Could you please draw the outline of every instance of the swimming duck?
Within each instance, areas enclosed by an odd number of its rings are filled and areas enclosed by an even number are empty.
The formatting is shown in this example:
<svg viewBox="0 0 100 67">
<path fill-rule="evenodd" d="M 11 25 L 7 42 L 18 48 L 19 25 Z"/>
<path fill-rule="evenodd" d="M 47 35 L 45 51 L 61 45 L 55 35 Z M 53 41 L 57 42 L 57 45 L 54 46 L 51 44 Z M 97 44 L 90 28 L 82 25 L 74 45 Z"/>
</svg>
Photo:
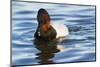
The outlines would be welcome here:
<svg viewBox="0 0 100 67">
<path fill-rule="evenodd" d="M 67 36 L 69 34 L 68 29 L 65 25 L 61 23 L 57 23 L 53 22 L 51 24 L 51 20 L 50 17 L 48 13 L 45 9 L 41 8 L 38 12 L 37 16 L 38 26 L 36 31 L 34 35 L 35 38 L 40 39 L 47 40 L 51 40 L 61 37 Z"/>
</svg>

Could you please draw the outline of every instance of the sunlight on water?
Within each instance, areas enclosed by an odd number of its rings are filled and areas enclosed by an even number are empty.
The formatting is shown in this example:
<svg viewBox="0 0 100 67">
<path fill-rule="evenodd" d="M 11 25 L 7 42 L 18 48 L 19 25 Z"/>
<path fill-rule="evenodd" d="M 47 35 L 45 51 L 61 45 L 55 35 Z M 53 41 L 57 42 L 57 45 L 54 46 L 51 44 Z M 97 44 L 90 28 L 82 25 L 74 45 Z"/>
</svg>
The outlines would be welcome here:
<svg viewBox="0 0 100 67">
<path fill-rule="evenodd" d="M 70 5 L 66 4 L 53 4 L 43 3 L 25 2 L 19 2 L 13 1 L 12 4 L 12 65 L 23 65 L 38 64 L 59 63 L 66 62 L 70 62 L 87 61 L 95 61 L 95 24 L 95 6 Z M 65 24 L 69 29 L 69 36 L 64 38 L 58 41 L 60 42 L 52 44 L 48 45 L 45 43 L 43 43 L 47 45 L 45 45 L 41 44 L 41 42 L 39 43 L 35 43 L 34 36 L 34 34 L 38 24 L 37 21 L 37 13 L 40 8 L 43 8 L 47 10 L 50 15 L 51 19 L 51 22 L 59 22 Z M 39 44 L 40 44 L 42 45 L 36 45 Z"/>
</svg>

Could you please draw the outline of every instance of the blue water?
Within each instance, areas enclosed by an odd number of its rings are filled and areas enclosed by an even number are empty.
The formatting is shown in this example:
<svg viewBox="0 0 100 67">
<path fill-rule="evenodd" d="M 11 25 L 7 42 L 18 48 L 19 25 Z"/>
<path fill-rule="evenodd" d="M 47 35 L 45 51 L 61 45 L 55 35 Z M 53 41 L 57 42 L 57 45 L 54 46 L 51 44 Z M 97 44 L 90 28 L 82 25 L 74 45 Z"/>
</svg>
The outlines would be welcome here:
<svg viewBox="0 0 100 67">
<path fill-rule="evenodd" d="M 96 60 L 95 53 L 95 33 L 95 6 L 87 6 L 77 5 L 59 4 L 38 3 L 26 2 L 17 2 L 13 1 L 12 4 L 12 65 L 28 65 L 41 64 L 64 63 L 71 62 L 88 61 L 94 61 Z M 61 41 L 57 43 L 56 42 L 56 46 L 45 46 L 41 44 L 41 46 L 36 46 L 38 45 L 34 44 L 34 34 L 37 27 L 37 13 L 40 8 L 43 8 L 47 10 L 50 15 L 52 23 L 53 22 L 59 22 L 63 23 L 67 26 L 68 26 L 70 32 L 68 33 L 70 34 L 68 37 Z M 59 46 L 59 48 L 56 47 Z M 44 52 L 47 51 L 47 53 Z"/>
</svg>

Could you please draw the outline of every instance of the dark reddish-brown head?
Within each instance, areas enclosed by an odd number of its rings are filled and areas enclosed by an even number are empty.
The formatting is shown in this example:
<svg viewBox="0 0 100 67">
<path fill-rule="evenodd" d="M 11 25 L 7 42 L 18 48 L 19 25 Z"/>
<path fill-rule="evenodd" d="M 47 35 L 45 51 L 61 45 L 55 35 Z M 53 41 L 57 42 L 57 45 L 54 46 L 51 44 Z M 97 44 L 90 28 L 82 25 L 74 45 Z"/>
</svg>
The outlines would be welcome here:
<svg viewBox="0 0 100 67">
<path fill-rule="evenodd" d="M 50 26 L 50 17 L 48 13 L 45 9 L 41 8 L 38 12 L 37 18 L 39 26 L 42 28 L 43 28 L 44 31 L 48 30 Z"/>
</svg>

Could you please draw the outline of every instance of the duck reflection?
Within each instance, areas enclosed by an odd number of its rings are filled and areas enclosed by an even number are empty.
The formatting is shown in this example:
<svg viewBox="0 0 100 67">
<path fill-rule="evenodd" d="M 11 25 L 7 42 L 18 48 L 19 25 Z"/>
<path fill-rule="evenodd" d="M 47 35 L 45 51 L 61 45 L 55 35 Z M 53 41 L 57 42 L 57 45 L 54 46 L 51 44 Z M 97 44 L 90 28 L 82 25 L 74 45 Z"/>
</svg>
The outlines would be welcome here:
<svg viewBox="0 0 100 67">
<path fill-rule="evenodd" d="M 61 50 L 57 49 L 57 41 L 55 40 L 50 41 L 46 41 L 39 39 L 35 39 L 34 43 L 36 48 L 41 51 L 35 55 L 39 56 L 35 59 L 38 59 L 40 61 L 37 63 L 44 64 L 50 64 L 54 63 L 53 60 L 49 60 L 54 57 L 55 53 L 59 52 Z"/>
</svg>

